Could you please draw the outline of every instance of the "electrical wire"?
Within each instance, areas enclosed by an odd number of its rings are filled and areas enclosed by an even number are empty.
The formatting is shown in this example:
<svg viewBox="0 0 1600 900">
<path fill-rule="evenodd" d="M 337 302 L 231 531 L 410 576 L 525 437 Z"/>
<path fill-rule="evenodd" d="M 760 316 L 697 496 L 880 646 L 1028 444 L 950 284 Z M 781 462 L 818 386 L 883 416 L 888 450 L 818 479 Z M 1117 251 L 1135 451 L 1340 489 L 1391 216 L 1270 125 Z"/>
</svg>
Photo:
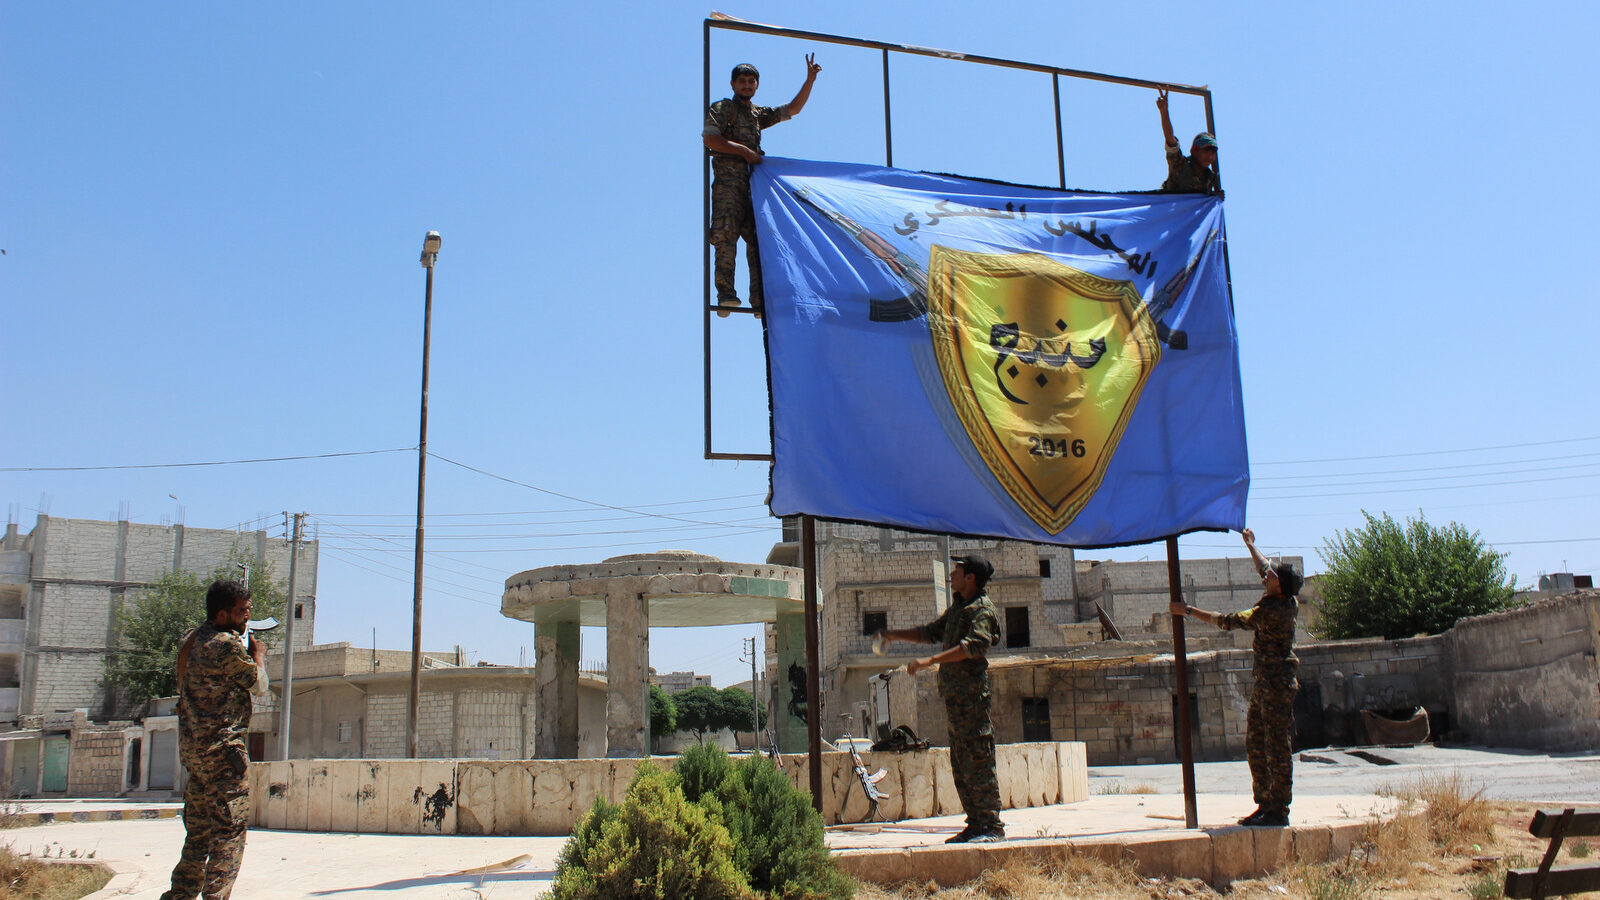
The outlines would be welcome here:
<svg viewBox="0 0 1600 900">
<path fill-rule="evenodd" d="M 105 471 L 139 469 L 161 469 L 224 466 L 347 457 L 414 451 L 415 447 L 374 450 L 354 451 L 277 457 L 159 464 L 131 464 L 87 466 L 29 467 L 0 467 L 0 472 L 60 472 Z"/>
</svg>

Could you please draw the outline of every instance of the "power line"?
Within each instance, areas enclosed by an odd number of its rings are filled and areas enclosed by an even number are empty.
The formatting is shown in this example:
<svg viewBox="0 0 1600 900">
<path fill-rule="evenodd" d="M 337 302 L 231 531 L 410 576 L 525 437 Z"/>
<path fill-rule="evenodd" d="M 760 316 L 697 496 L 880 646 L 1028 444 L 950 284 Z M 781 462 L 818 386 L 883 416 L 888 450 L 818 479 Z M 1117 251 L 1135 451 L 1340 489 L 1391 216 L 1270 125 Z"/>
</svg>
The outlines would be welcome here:
<svg viewBox="0 0 1600 900">
<path fill-rule="evenodd" d="M 1494 487 L 1521 484 L 1573 480 L 1600 477 L 1600 473 L 1593 474 L 1512 480 L 1474 484 L 1447 485 L 1413 488 L 1399 488 L 1383 490 L 1347 491 L 1332 493 L 1289 495 L 1263 496 L 1255 498 L 1263 502 L 1271 502 L 1294 499 L 1305 499 L 1331 497 L 1367 496 L 1385 494 L 1456 490 L 1485 487 Z"/>
<path fill-rule="evenodd" d="M 1548 462 L 1575 459 L 1600 457 L 1600 452 L 1521 460 L 1447 465 L 1434 465 L 1422 467 L 1380 470 L 1370 470 L 1352 473 L 1317 473 L 1298 475 L 1252 476 L 1252 481 L 1274 481 L 1325 478 L 1361 477 L 1383 474 L 1399 474 L 1415 472 L 1433 472 L 1447 469 L 1482 468 L 1505 465 L 1511 462 L 1522 463 Z M 1476 473 L 1481 475 L 1492 474 L 1514 474 L 1515 472 L 1509 473 Z M 1535 469 L 1529 471 L 1542 471 L 1545 469 Z"/>
<path fill-rule="evenodd" d="M 414 451 L 415 447 L 357 451 L 278 457 L 178 463 L 43 467 L 0 467 L 0 472 L 58 472 L 103 471 L 139 469 L 160 469 L 222 466 L 348 457 Z"/>
<path fill-rule="evenodd" d="M 1575 443 L 1600 440 L 1600 436 L 1583 437 L 1534 442 L 1466 448 L 1409 452 L 1403 453 L 1316 459 L 1255 462 L 1251 465 L 1297 465 L 1332 462 L 1341 462 L 1399 458 L 1473 452 Z"/>
<path fill-rule="evenodd" d="M 1380 479 L 1368 481 L 1333 481 L 1321 483 L 1286 485 L 1260 485 L 1261 490 L 1294 490 L 1327 487 L 1348 487 L 1477 478 L 1491 476 L 1567 470 L 1577 468 L 1593 468 L 1597 463 L 1579 463 L 1560 466 L 1543 467 L 1503 472 L 1468 473 L 1425 477 L 1416 476 L 1399 479 Z M 1447 489 L 1461 487 L 1494 486 L 1507 482 L 1491 481 L 1439 486 Z M 1594 472 L 1552 478 L 1547 480 L 1575 479 L 1592 477 L 1600 472 Z M 1327 477 L 1360 477 L 1358 474 Z"/>
<path fill-rule="evenodd" d="M 440 517 L 492 517 L 551 514 L 578 511 L 572 507 L 555 509 L 467 513 L 427 513 L 430 519 Z M 684 505 L 759 497 L 766 496 L 760 493 L 741 494 L 681 501 L 670 501 L 648 504 L 635 504 L 632 508 L 637 509 Z M 414 512 L 404 513 L 323 513 L 315 514 L 323 518 L 393 518 L 412 519 L 416 516 Z"/>
<path fill-rule="evenodd" d="M 702 525 L 714 524 L 676 516 L 640 511 L 639 509 L 619 506 L 577 497 L 524 482 L 479 468 L 430 452 L 428 455 L 441 461 L 487 477 L 567 500 L 616 511 L 633 513 L 640 516 L 647 516 Z"/>
</svg>

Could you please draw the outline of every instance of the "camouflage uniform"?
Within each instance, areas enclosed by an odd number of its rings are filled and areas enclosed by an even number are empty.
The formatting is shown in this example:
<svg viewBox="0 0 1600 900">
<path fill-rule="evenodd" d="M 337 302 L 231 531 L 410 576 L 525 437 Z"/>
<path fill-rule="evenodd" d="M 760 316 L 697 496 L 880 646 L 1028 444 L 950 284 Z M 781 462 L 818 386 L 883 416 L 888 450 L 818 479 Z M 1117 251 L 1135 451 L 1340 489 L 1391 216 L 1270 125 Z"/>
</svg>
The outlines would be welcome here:
<svg viewBox="0 0 1600 900">
<path fill-rule="evenodd" d="M 1219 617 L 1218 626 L 1227 630 L 1243 628 L 1255 631 L 1253 643 L 1254 660 L 1253 673 L 1255 685 L 1247 715 L 1247 756 L 1252 777 L 1254 798 L 1262 811 L 1287 813 L 1291 800 L 1293 702 L 1297 688 L 1296 673 L 1299 661 L 1292 651 L 1298 605 L 1295 598 L 1263 596 L 1251 609 Z"/>
<path fill-rule="evenodd" d="M 246 740 L 252 711 L 252 693 L 265 693 L 268 684 L 264 670 L 256 666 L 239 634 L 221 631 L 208 622 L 191 633 L 195 640 L 187 658 L 184 683 L 179 685 L 180 758 L 188 774 L 183 815 L 187 835 L 180 860 L 171 875 L 171 890 L 163 894 L 163 900 L 188 900 L 200 895 L 210 900 L 229 897 L 240 867 L 250 810 L 245 774 L 248 764 Z"/>
<path fill-rule="evenodd" d="M 937 619 L 921 628 L 926 643 L 939 643 L 945 650 L 964 643 L 972 658 L 939 665 L 938 684 L 945 703 L 950 735 L 952 775 L 966 816 L 968 829 L 976 834 L 1002 829 L 999 811 L 1001 803 L 996 771 L 994 735 L 991 718 L 992 693 L 988 673 L 987 650 L 997 642 L 999 633 L 998 618 L 993 601 L 983 592 L 976 597 L 965 602 L 956 602 Z"/>
<path fill-rule="evenodd" d="M 1198 165 L 1192 158 L 1183 154 L 1178 146 L 1169 144 L 1165 146 L 1169 175 L 1160 188 L 1165 192 L 1218 193 L 1220 189 L 1220 179 L 1218 174 L 1210 168 Z"/>
<path fill-rule="evenodd" d="M 741 238 L 745 240 L 750 281 L 750 299 L 752 308 L 761 309 L 763 305 L 761 272 L 749 180 L 749 163 L 739 156 L 710 151 L 713 173 L 711 224 L 708 239 L 714 250 L 714 279 L 718 302 L 738 300 L 734 282 L 736 242 Z M 720 136 L 760 153 L 761 130 L 790 119 L 788 103 L 774 108 L 757 106 L 738 98 L 726 98 L 713 103 L 707 110 L 703 132 L 705 136 Z"/>
</svg>

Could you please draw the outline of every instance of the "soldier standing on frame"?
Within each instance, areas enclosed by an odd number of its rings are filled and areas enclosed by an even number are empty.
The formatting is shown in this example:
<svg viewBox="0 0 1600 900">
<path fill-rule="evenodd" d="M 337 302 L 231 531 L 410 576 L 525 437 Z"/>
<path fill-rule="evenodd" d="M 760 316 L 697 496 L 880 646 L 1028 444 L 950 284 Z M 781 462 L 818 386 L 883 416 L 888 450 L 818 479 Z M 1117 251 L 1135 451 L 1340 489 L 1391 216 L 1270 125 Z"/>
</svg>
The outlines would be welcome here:
<svg viewBox="0 0 1600 900">
<path fill-rule="evenodd" d="M 1247 756 L 1258 810 L 1238 822 L 1244 826 L 1287 827 L 1291 799 L 1293 703 L 1297 686 L 1296 674 L 1299 661 L 1292 651 L 1298 607 L 1297 594 L 1304 580 L 1291 563 L 1272 564 L 1256 549 L 1253 532 L 1247 528 L 1241 534 L 1262 579 L 1264 594 L 1252 608 L 1226 615 L 1199 609 L 1177 602 L 1170 603 L 1171 615 L 1191 617 L 1227 630 L 1244 629 L 1254 630 L 1254 689 L 1247 713 Z"/>
<path fill-rule="evenodd" d="M 802 112 L 821 67 L 814 60 L 814 54 L 806 55 L 807 77 L 790 103 L 776 107 L 755 106 L 751 101 L 759 85 L 759 73 L 752 64 L 740 64 L 732 70 L 731 85 L 734 96 L 714 102 L 706 111 L 702 141 L 712 157 L 713 177 L 711 222 L 708 239 L 714 250 L 714 279 L 719 317 L 741 305 L 734 285 L 736 242 L 743 237 L 746 245 L 750 303 L 758 318 L 762 315 L 763 303 L 761 273 L 749 179 L 749 166 L 762 162 L 761 131 Z"/>
<path fill-rule="evenodd" d="M 162 895 L 162 900 L 190 900 L 200 895 L 209 900 L 222 900 L 230 895 L 241 864 L 250 809 L 246 777 L 248 766 L 247 738 L 253 705 L 252 695 L 264 695 L 268 688 L 263 645 L 245 635 L 252 608 L 250 590 L 239 581 L 221 580 L 212 583 L 206 595 L 207 621 L 184 637 L 177 661 L 180 758 L 188 774 L 183 811 L 186 840 L 171 877 L 171 889 Z"/>
<path fill-rule="evenodd" d="M 998 617 L 993 601 L 986 595 L 986 586 L 994 571 L 986 557 L 969 555 L 952 558 L 955 563 L 950 575 L 951 605 L 939 618 L 919 628 L 877 631 L 882 639 L 942 644 L 942 652 L 907 664 L 909 674 L 931 665 L 938 665 L 938 683 L 949 723 L 952 776 L 967 819 L 966 827 L 946 843 L 984 843 L 1004 840 L 1004 830 L 999 814 L 1001 800 L 997 777 L 994 735 L 991 717 L 992 697 L 986 652 L 999 641 Z"/>
</svg>

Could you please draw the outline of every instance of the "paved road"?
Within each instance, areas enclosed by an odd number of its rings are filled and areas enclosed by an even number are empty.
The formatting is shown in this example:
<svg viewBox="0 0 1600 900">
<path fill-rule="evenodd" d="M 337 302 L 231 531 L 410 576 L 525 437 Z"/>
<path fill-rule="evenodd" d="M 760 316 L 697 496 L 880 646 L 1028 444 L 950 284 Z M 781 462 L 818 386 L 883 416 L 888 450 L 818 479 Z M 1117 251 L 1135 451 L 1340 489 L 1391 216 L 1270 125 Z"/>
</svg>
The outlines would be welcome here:
<svg viewBox="0 0 1600 900">
<path fill-rule="evenodd" d="M 1475 789 L 1481 787 L 1488 799 L 1517 802 L 1600 804 L 1600 754 L 1555 755 L 1513 750 L 1424 746 L 1398 748 L 1315 749 L 1295 754 L 1293 789 L 1298 796 L 1367 793 L 1414 784 L 1423 778 L 1458 773 Z M 1177 764 L 1090 768 L 1090 793 L 1107 793 L 1140 785 L 1150 785 L 1159 793 L 1181 793 L 1181 769 Z M 1249 769 L 1244 761 L 1196 763 L 1196 793 L 1250 793 Z"/>
<path fill-rule="evenodd" d="M 493 897 L 532 897 L 548 888 L 562 837 L 481 837 L 320 834 L 255 829 L 251 831 L 237 896 L 263 900 L 302 897 L 481 900 Z M 1302 818 L 1362 816 L 1374 807 L 1362 802 L 1384 787 L 1409 785 L 1424 777 L 1458 773 L 1493 799 L 1557 804 L 1578 803 L 1600 804 L 1600 754 L 1560 755 L 1428 746 L 1402 749 L 1360 748 L 1354 751 L 1317 750 L 1295 764 L 1296 816 Z M 1177 764 L 1091 768 L 1091 799 L 1082 804 L 1005 813 L 1014 838 L 1181 828 L 1181 772 Z M 59 823 L 0 832 L 0 841 L 21 852 L 74 850 L 125 865 L 122 898 L 158 898 L 183 840 L 181 820 L 167 819 Z M 1248 768 L 1242 761 L 1196 765 L 1202 825 L 1224 823 L 1250 809 Z M 934 844 L 959 827 L 959 817 L 905 823 L 880 834 L 830 833 L 830 844 L 837 847 Z M 70 812 L 116 808 L 116 802 L 86 801 L 77 803 L 33 802 L 22 804 L 31 811 Z M 512 859 L 527 853 L 532 858 L 515 871 L 483 876 L 454 875 L 458 871 Z M 1133 796 L 1132 789 L 1153 789 L 1157 797 Z M 127 808 L 152 806 L 128 802 Z"/>
</svg>

